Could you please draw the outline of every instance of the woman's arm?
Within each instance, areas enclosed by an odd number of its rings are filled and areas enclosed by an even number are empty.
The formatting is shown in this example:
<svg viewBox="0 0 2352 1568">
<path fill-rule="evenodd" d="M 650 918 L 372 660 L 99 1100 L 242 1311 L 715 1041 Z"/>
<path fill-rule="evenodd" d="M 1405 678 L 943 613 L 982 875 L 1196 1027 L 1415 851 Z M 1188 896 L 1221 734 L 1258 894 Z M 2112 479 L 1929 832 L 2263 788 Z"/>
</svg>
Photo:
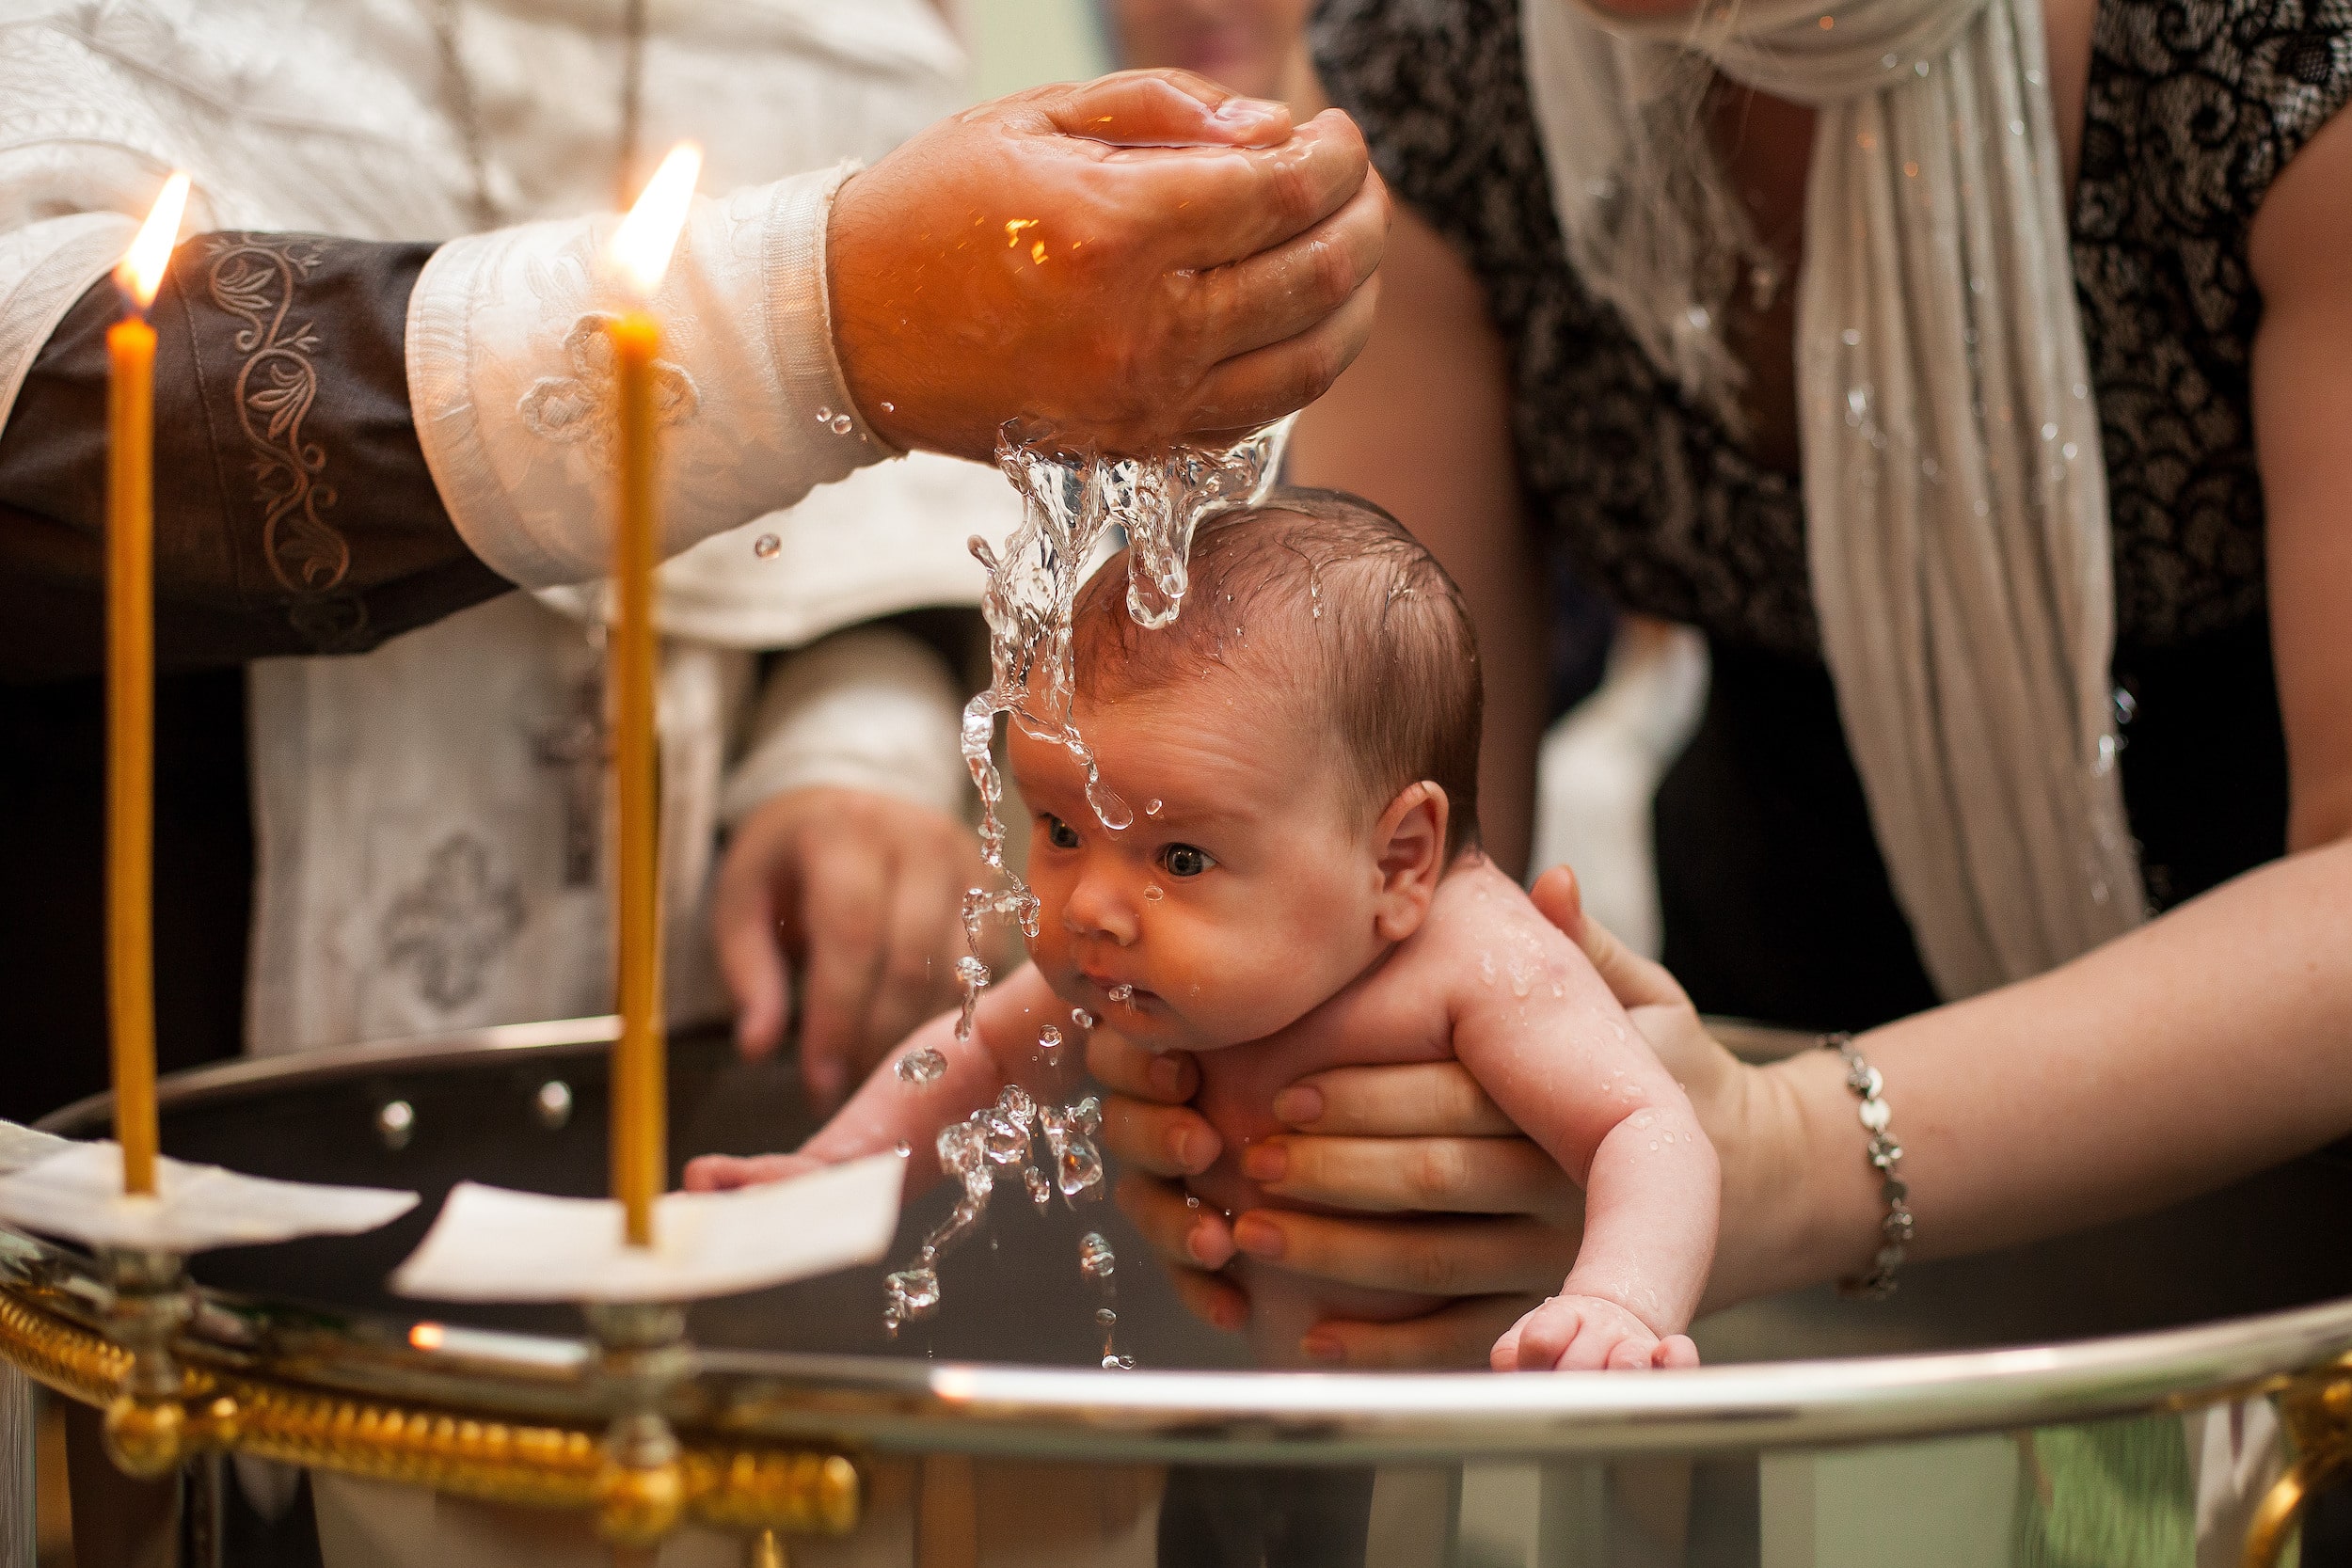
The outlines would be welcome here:
<svg viewBox="0 0 2352 1568">
<path fill-rule="evenodd" d="M 1535 758 L 1548 710 L 1546 578 L 1527 530 L 1511 436 L 1507 355 L 1470 270 L 1424 219 L 1401 205 L 1395 212 L 1381 271 L 1381 309 L 1366 347 L 1330 390 L 1302 414 L 1291 445 L 1291 476 L 1299 483 L 1353 490 L 1391 511 L 1432 551 L 1463 590 L 1475 624 L 1485 675 L 1485 739 L 1480 780 L 1479 823 L 1487 852 L 1515 879 L 1524 875 L 1532 834 Z"/>
<path fill-rule="evenodd" d="M 2337 115 L 2275 181 L 2250 231 L 2250 265 L 2265 303 L 2252 363 L 2257 458 L 2265 495 L 2274 653 L 2290 763 L 2290 856 L 2249 873 L 2122 940 L 2044 976 L 1890 1025 L 1859 1042 L 1887 1080 L 1924 1255 L 1967 1252 L 2090 1225 L 2201 1191 L 2315 1148 L 2352 1128 L 2352 643 L 2343 621 L 2352 598 L 2352 504 L 2343 433 L 2352 428 L 2352 280 L 2341 260 L 2352 250 L 2352 115 Z M 1870 1252 L 1878 1207 L 1860 1162 L 1832 1159 L 1839 1140 L 1854 1143 L 1851 1101 L 1824 1059 L 1772 1070 L 1810 1158 L 1812 1227 L 1778 1266 L 1756 1257 L 1754 1277 L 1725 1281 L 1737 1294 L 1854 1268 Z"/>
</svg>

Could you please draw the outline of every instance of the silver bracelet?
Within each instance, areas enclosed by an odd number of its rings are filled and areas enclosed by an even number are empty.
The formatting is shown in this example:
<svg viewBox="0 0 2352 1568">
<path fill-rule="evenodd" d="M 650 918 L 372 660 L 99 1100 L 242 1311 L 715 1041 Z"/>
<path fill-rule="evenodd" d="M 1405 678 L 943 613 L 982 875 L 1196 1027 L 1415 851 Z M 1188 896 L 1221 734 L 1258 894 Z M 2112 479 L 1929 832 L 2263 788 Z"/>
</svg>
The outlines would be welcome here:
<svg viewBox="0 0 2352 1568">
<path fill-rule="evenodd" d="M 1914 1235 L 1914 1216 L 1908 1205 L 1908 1189 L 1899 1171 L 1904 1150 L 1889 1130 L 1891 1111 L 1883 1095 L 1883 1078 L 1853 1045 L 1851 1035 L 1843 1032 L 1823 1036 L 1820 1048 L 1836 1051 L 1847 1068 L 1846 1085 L 1860 1099 L 1859 1119 L 1868 1137 L 1867 1161 L 1881 1178 L 1881 1196 L 1887 1207 L 1880 1227 L 1880 1243 L 1867 1273 L 1839 1282 L 1839 1293 L 1852 1298 L 1882 1300 L 1893 1294 L 1898 1285 L 1897 1275 Z"/>
</svg>

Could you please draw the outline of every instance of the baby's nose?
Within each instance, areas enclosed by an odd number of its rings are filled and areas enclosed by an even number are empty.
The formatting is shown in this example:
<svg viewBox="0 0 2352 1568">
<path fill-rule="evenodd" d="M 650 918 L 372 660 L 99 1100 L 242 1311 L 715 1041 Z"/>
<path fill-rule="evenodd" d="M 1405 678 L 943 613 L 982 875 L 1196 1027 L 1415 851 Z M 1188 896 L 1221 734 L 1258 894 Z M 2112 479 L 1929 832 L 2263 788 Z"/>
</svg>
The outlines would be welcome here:
<svg viewBox="0 0 2352 1568">
<path fill-rule="evenodd" d="M 1116 877 L 1091 873 L 1082 878 L 1063 908 L 1063 926 L 1073 936 L 1104 938 L 1120 946 L 1130 945 L 1140 932 L 1136 907 Z"/>
</svg>

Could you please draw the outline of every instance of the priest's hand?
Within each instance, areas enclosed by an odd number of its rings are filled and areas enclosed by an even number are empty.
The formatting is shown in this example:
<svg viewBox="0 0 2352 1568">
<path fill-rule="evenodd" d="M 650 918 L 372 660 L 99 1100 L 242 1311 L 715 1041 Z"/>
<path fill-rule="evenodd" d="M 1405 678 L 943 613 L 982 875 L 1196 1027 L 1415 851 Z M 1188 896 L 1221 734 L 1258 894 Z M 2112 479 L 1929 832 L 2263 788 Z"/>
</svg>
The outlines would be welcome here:
<svg viewBox="0 0 2352 1568">
<path fill-rule="evenodd" d="M 1238 97 L 1185 71 L 1136 71 L 1015 94 L 933 125 L 842 187 L 831 212 L 829 281 L 837 353 L 861 412 L 891 442 L 985 460 L 1008 419 L 1036 420 L 1076 442 L 1145 451 L 1182 436 L 1238 433 L 1301 407 L 1327 388 L 1360 348 L 1370 328 L 1389 207 L 1357 127 L 1335 110 L 1295 129 L 1284 105 Z"/>
<path fill-rule="evenodd" d="M 747 1056 L 766 1055 L 781 1041 L 789 1009 L 788 962 L 800 975 L 801 1072 L 816 1105 L 828 1111 L 918 1023 L 956 1003 L 955 961 L 966 951 L 959 915 L 962 890 L 977 883 L 981 868 L 970 827 L 938 811 L 886 796 L 833 786 L 809 786 L 780 793 L 748 814 L 737 827 L 721 864 L 713 899 L 713 931 L 722 970 L 739 1008 L 738 1045 Z"/>
</svg>

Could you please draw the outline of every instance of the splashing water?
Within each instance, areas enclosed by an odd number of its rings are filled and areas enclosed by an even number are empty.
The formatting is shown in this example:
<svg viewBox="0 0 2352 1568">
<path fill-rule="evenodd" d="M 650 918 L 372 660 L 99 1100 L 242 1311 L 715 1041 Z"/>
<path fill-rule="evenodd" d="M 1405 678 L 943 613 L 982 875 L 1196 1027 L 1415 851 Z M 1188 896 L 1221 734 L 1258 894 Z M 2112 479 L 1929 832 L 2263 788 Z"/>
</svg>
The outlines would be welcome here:
<svg viewBox="0 0 2352 1568">
<path fill-rule="evenodd" d="M 1135 814 L 1101 779 L 1099 766 L 1073 720 L 1072 608 L 1099 550 L 1121 531 L 1129 547 L 1127 609 L 1137 626 L 1158 630 L 1174 622 L 1187 587 L 1190 543 L 1200 524 L 1219 512 L 1258 503 L 1274 482 L 1289 430 L 1288 420 L 1262 429 L 1223 452 L 1184 447 L 1150 459 L 1065 451 L 1050 436 L 1006 426 L 996 461 L 1023 499 L 1024 518 L 999 552 L 976 534 L 967 546 L 990 577 L 981 606 L 990 631 L 992 684 L 963 710 L 961 750 L 980 800 L 979 843 L 984 862 L 1005 885 L 967 890 L 961 911 L 970 954 L 956 964 L 962 995 L 955 1037 L 969 1040 L 980 991 L 992 977 L 983 958 L 982 926 L 990 916 L 1016 919 L 1026 937 L 1037 937 L 1041 900 L 1004 861 L 1003 781 L 993 755 L 996 719 L 1003 715 L 1034 738 L 1064 746 L 1086 772 L 1088 803 L 1108 830 L 1124 830 Z M 996 1102 L 941 1132 L 937 1148 L 943 1171 L 961 1179 L 963 1195 L 949 1216 L 924 1240 L 913 1268 L 888 1276 L 885 1324 L 894 1338 L 902 1323 L 938 1308 L 937 1259 L 982 1223 L 997 1166 L 1020 1169 L 1026 1193 L 1041 1211 L 1057 1189 L 1068 1205 L 1103 1196 L 1099 1102 L 1089 1096 L 1068 1107 L 1038 1106 L 1015 1085 Z M 900 1058 L 897 1070 L 911 1085 L 932 1082 L 945 1070 L 945 1059 L 928 1049 Z M 1082 1268 L 1109 1292 L 1112 1255 L 1098 1232 L 1084 1239 L 1100 1253 L 1099 1273 L 1082 1247 Z M 1038 1036 L 1050 1062 L 1063 1037 L 1050 1026 Z M 1110 1344 L 1105 1324 L 1104 1369 L 1133 1367 Z M 1070 1016 L 1082 1039 L 1097 1022 L 1085 1008 Z M 1033 1122 L 1045 1143 L 1045 1161 L 1034 1161 Z"/>
<path fill-rule="evenodd" d="M 898 1059 L 895 1069 L 898 1080 L 911 1087 L 924 1087 L 936 1082 L 946 1072 L 947 1063 L 944 1054 L 934 1048 L 925 1047 L 905 1053 Z"/>
<path fill-rule="evenodd" d="M 1102 1303 L 1094 1314 L 1097 1324 L 1103 1329 L 1104 1338 L 1100 1363 L 1103 1370 L 1134 1370 L 1135 1358 L 1118 1354 L 1115 1344 L 1117 1315 L 1116 1256 L 1109 1243 L 1099 1232 L 1089 1231 L 1081 1237 L 1078 1248 L 1081 1275 L 1099 1288 Z"/>
<path fill-rule="evenodd" d="M 1222 453 L 1184 447 L 1153 459 L 1065 452 L 1045 434 L 1025 434 L 1009 425 L 1000 438 L 996 460 L 1024 500 L 1023 521 L 998 553 L 977 539 L 973 553 L 991 573 L 981 606 L 990 631 L 992 685 L 965 707 L 961 750 L 981 800 L 980 846 L 989 867 L 1006 879 L 1027 934 L 1035 936 L 1035 896 L 1005 864 L 1001 780 L 991 752 L 1000 714 L 1033 737 L 1063 745 L 1085 771 L 1089 802 L 1106 828 L 1118 831 L 1133 823 L 1133 812 L 1101 779 L 1098 764 L 1073 721 L 1072 609 L 1098 552 L 1120 530 L 1129 546 L 1127 610 L 1138 626 L 1161 629 L 1175 620 L 1187 584 L 1189 546 L 1200 523 L 1219 512 L 1259 502 L 1273 482 L 1289 428 L 1286 422 L 1264 428 Z M 967 933 L 975 927 L 967 899 Z"/>
<path fill-rule="evenodd" d="M 1095 1140 L 1101 1128 L 1101 1103 L 1091 1095 L 1068 1107 L 1041 1106 L 1018 1085 L 1007 1085 L 994 1103 L 941 1131 L 936 1147 L 942 1171 L 959 1180 L 963 1191 L 951 1212 L 924 1238 L 909 1269 L 885 1278 L 884 1325 L 894 1339 L 904 1323 L 936 1311 L 942 1296 L 935 1270 L 946 1252 L 981 1228 L 1000 1170 L 1009 1181 L 1016 1169 L 1030 1202 L 1042 1211 L 1057 1188 L 1070 1207 L 1104 1196 L 1103 1163 Z M 1038 1160 L 1032 1128 L 1044 1134 L 1044 1160 Z"/>
</svg>

